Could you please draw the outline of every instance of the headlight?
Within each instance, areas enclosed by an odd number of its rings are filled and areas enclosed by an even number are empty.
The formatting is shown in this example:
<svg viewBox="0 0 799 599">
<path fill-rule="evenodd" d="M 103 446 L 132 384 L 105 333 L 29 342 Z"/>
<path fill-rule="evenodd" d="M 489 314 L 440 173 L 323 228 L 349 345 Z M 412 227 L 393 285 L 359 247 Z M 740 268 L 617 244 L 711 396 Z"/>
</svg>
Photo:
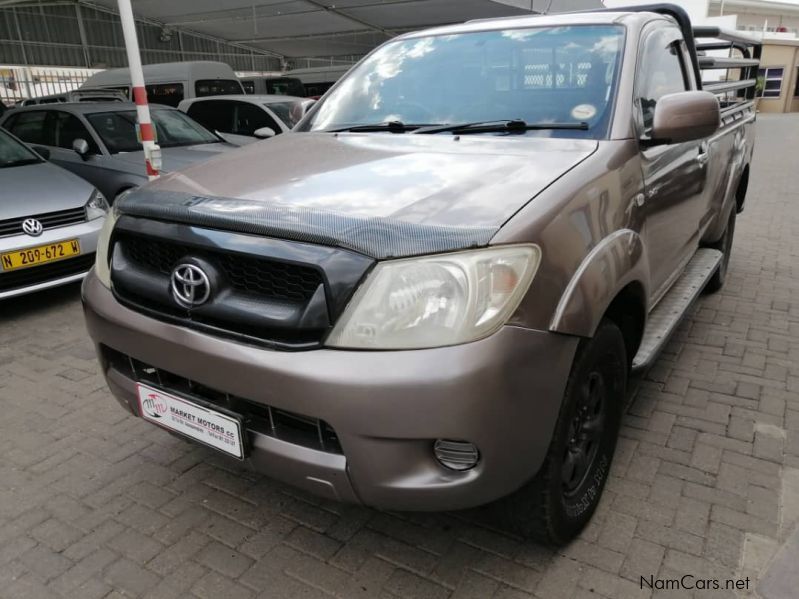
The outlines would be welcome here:
<svg viewBox="0 0 799 599">
<path fill-rule="evenodd" d="M 527 291 L 540 262 L 540 249 L 534 245 L 518 245 L 408 259 L 386 261 L 379 263 L 358 290 L 327 340 L 327 346 L 343 348 L 374 349 L 404 349 L 436 347 L 470 342 L 490 335 L 506 322 Z"/>
<path fill-rule="evenodd" d="M 109 209 L 108 203 L 102 193 L 98 190 L 94 190 L 88 201 L 85 205 L 86 219 L 90 221 L 102 217 L 106 215 Z"/>
<path fill-rule="evenodd" d="M 109 259 L 109 245 L 112 232 L 119 215 L 116 209 L 112 209 L 108 214 L 98 237 L 97 243 L 95 269 L 95 273 L 97 277 L 103 285 L 109 288 L 111 287 L 111 283 Z"/>
</svg>

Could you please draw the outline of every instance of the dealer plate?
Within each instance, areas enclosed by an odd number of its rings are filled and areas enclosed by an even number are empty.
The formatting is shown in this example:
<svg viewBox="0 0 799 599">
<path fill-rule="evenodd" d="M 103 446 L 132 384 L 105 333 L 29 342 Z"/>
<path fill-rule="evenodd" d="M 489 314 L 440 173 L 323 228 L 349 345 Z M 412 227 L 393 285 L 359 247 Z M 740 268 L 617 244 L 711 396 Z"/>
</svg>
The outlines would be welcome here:
<svg viewBox="0 0 799 599">
<path fill-rule="evenodd" d="M 142 384 L 137 384 L 137 388 L 141 417 L 162 427 L 179 433 L 225 453 L 240 459 L 244 458 L 241 421 L 237 419 L 212 409 L 207 408 L 191 401 Z"/>
<path fill-rule="evenodd" d="M 3 271 L 8 271 L 25 268 L 72 257 L 80 254 L 80 245 L 77 239 L 65 241 L 7 252 L 0 255 L 0 263 Z"/>
</svg>

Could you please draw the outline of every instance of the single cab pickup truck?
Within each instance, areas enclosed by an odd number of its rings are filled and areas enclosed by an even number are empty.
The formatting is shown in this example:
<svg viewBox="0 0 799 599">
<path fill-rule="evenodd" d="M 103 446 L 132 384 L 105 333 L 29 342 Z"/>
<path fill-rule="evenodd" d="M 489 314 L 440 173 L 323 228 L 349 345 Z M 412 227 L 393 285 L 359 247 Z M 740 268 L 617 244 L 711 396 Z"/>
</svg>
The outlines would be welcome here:
<svg viewBox="0 0 799 599">
<path fill-rule="evenodd" d="M 754 39 L 715 28 L 693 28 L 683 10 L 666 4 L 628 9 L 482 20 L 398 36 L 367 55 L 312 108 L 293 131 L 163 177 L 116 200 L 98 245 L 96 266 L 82 287 L 86 320 L 111 391 L 129 412 L 182 437 L 207 445 L 260 472 L 326 498 L 394 510 L 453 510 L 489 504 L 521 533 L 552 543 L 566 543 L 589 521 L 607 479 L 631 377 L 647 368 L 698 294 L 721 289 L 727 275 L 736 220 L 744 205 L 753 146 L 754 90 L 760 47 Z"/>
</svg>

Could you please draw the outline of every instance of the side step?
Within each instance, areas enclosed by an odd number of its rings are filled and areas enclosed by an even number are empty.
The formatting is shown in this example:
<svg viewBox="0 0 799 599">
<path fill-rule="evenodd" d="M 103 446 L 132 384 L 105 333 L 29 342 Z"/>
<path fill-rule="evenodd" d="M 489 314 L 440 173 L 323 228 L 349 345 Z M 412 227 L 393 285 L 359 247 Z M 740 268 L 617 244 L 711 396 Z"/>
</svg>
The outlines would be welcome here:
<svg viewBox="0 0 799 599">
<path fill-rule="evenodd" d="M 633 361 L 632 369 L 634 374 L 639 374 L 647 369 L 653 362 L 677 327 L 684 314 L 696 300 L 708 281 L 716 271 L 723 256 L 722 252 L 714 249 L 699 249 L 687 265 L 684 272 L 650 313 L 648 317 L 645 332 L 638 351 Z"/>
</svg>

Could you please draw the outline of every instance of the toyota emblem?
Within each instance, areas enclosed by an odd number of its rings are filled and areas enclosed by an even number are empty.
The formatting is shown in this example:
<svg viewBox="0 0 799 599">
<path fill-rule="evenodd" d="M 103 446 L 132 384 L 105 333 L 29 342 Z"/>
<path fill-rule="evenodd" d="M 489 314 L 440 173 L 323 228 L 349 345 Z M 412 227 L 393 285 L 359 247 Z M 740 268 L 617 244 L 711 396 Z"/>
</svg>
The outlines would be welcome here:
<svg viewBox="0 0 799 599">
<path fill-rule="evenodd" d="M 171 287 L 173 295 L 177 303 L 186 308 L 192 308 L 200 305 L 204 303 L 209 299 L 211 291 L 211 285 L 208 275 L 199 267 L 193 264 L 183 263 L 174 268 L 171 275 Z"/>
<path fill-rule="evenodd" d="M 23 221 L 22 226 L 23 232 L 31 236 L 36 237 L 42 234 L 43 230 L 43 226 L 40 221 L 34 218 L 28 218 Z"/>
</svg>

